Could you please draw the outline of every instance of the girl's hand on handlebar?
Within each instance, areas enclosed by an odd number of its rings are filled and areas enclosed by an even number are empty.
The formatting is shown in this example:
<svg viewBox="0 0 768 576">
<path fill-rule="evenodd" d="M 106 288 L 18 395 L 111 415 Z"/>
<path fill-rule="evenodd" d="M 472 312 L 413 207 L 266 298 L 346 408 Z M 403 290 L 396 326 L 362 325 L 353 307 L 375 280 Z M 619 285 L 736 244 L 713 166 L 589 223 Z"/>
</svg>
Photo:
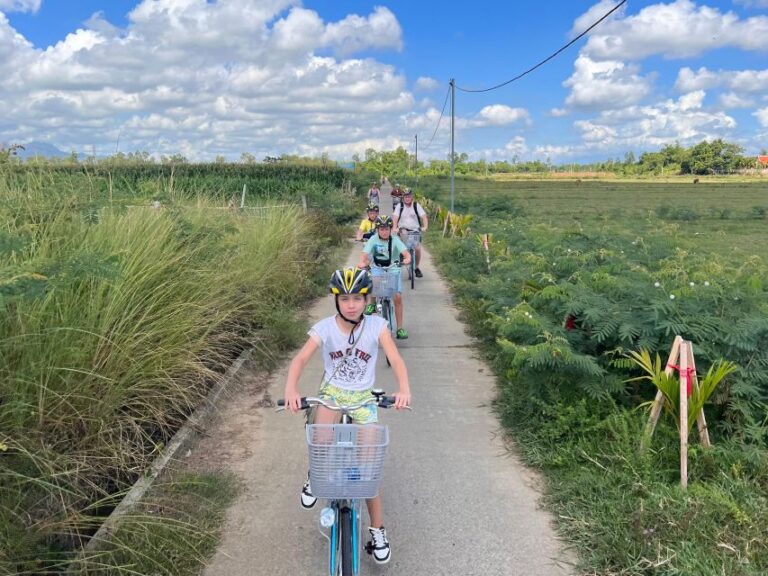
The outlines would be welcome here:
<svg viewBox="0 0 768 576">
<path fill-rule="evenodd" d="M 301 408 L 301 395 L 297 392 L 293 392 L 286 390 L 284 396 L 286 410 L 287 409 L 293 413 L 298 412 Z"/>
<path fill-rule="evenodd" d="M 395 402 L 394 407 L 399 410 L 406 408 L 410 406 L 411 400 L 411 395 L 408 391 L 407 393 L 402 392 L 398 392 L 394 394 Z"/>
</svg>

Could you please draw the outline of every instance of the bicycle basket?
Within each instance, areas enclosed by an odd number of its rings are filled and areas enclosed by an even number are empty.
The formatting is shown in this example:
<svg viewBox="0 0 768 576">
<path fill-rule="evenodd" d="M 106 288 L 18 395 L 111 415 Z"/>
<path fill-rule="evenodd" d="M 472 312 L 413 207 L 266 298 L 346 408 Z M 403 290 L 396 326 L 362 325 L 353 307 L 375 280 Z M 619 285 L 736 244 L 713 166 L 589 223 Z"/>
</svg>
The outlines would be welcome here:
<svg viewBox="0 0 768 576">
<path fill-rule="evenodd" d="M 403 241 L 407 248 L 410 249 L 416 247 L 421 241 L 421 231 L 403 230 Z"/>
<path fill-rule="evenodd" d="M 400 274 L 400 268 L 396 267 L 390 268 L 382 268 L 372 267 L 372 275 L 373 283 L 372 294 L 374 298 L 393 298 L 397 292 Z"/>
<path fill-rule="evenodd" d="M 332 499 L 372 498 L 378 494 L 384 459 L 389 442 L 388 427 L 379 425 L 333 424 L 313 424 L 306 427 L 309 456 L 310 477 L 313 494 L 318 497 Z"/>
</svg>

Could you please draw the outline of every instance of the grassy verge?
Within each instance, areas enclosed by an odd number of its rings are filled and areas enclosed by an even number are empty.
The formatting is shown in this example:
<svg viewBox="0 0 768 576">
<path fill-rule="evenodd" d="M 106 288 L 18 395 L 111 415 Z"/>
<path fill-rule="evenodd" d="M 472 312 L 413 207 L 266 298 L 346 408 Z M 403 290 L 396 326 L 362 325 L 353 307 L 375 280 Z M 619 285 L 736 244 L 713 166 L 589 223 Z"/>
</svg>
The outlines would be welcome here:
<svg viewBox="0 0 768 576">
<path fill-rule="evenodd" d="M 123 492 L 133 483 L 242 349 L 254 344 L 270 355 L 295 344 L 300 333 L 294 310 L 314 295 L 328 275 L 329 259 L 343 232 L 323 214 L 305 215 L 295 207 L 249 211 L 220 210 L 201 197 L 192 205 L 176 202 L 156 211 L 149 208 L 127 209 L 111 205 L 82 205 L 78 193 L 31 186 L 15 188 L 2 180 L 0 211 L 0 448 L 0 573 L 58 573 Z"/>
<path fill-rule="evenodd" d="M 78 574 L 97 574 L 105 576 L 133 574 L 164 574 L 178 576 L 196 574 L 216 549 L 220 539 L 220 531 L 228 507 L 234 500 L 238 491 L 238 481 L 231 475 L 192 472 L 176 470 L 164 476 L 162 480 L 155 484 L 143 500 L 127 515 L 122 517 L 117 530 L 99 551 L 85 555 L 75 571 Z"/>
<path fill-rule="evenodd" d="M 638 217 L 639 200 L 629 187 L 604 196 L 601 204 L 571 200 L 565 190 L 538 185 L 535 199 L 519 200 L 517 188 L 505 191 L 465 188 L 463 200 L 475 215 L 474 230 L 492 233 L 490 273 L 486 267 L 484 250 L 477 238 L 435 241 L 430 246 L 444 275 L 450 279 L 457 302 L 498 377 L 499 393 L 495 408 L 526 462 L 542 470 L 547 478 L 546 501 L 556 517 L 562 534 L 576 546 L 580 557 L 580 575 L 717 575 L 756 576 L 768 573 L 768 456 L 764 415 L 768 375 L 766 308 L 765 263 L 734 226 L 734 236 L 700 244 L 690 230 L 658 215 Z M 624 352 L 644 346 L 665 356 L 676 333 L 694 341 L 700 373 L 721 356 L 739 364 L 739 374 L 718 390 L 706 410 L 714 446 L 707 451 L 693 438 L 689 459 L 689 490 L 679 488 L 679 442 L 674 424 L 662 419 L 648 452 L 638 450 L 648 412 L 637 408 L 656 391 L 643 384 L 625 382 L 638 373 L 623 358 Z M 732 206 L 742 222 L 748 222 L 752 191 Z M 696 199 L 707 210 L 707 193 Z M 750 227 L 742 226 L 742 235 L 752 235 Z"/>
</svg>

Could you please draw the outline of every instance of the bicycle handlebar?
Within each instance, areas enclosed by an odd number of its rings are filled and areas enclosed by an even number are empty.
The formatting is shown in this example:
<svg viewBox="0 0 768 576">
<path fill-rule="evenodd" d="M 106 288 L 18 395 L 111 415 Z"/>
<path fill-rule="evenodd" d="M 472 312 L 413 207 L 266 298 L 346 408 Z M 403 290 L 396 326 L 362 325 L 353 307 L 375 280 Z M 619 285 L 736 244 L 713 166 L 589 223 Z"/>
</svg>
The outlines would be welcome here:
<svg viewBox="0 0 768 576">
<path fill-rule="evenodd" d="M 396 400 L 394 396 L 381 396 L 377 397 L 373 397 L 361 403 L 350 405 L 336 405 L 318 397 L 302 397 L 300 409 L 305 410 L 313 406 L 321 405 L 334 411 L 344 412 L 351 412 L 368 405 L 375 404 L 382 408 L 387 409 L 395 405 Z M 285 409 L 285 400 L 281 398 L 277 400 L 277 411 L 281 411 Z"/>
</svg>

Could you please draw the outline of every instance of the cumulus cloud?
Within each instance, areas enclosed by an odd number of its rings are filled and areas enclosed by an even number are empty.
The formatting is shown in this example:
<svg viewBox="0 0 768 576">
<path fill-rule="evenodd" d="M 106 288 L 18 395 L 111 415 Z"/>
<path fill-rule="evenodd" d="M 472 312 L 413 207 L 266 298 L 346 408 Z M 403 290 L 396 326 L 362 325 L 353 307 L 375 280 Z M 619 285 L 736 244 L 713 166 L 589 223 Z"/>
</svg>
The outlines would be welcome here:
<svg viewBox="0 0 768 576">
<path fill-rule="evenodd" d="M 508 125 L 516 123 L 526 125 L 530 122 L 530 116 L 527 110 L 522 108 L 514 108 L 504 105 L 497 104 L 484 107 L 476 115 L 469 117 L 456 117 L 455 121 L 456 127 L 465 129 L 472 128 L 481 128 Z M 410 113 L 404 116 L 405 126 L 411 129 L 421 129 L 430 130 L 430 134 L 436 130 L 439 122 L 440 130 L 444 132 L 449 128 L 450 120 L 444 112 L 442 117 L 440 111 L 436 107 L 431 107 L 422 114 Z"/>
<path fill-rule="evenodd" d="M 439 82 L 433 78 L 429 77 L 424 77 L 422 76 L 417 79 L 415 83 L 414 88 L 419 91 L 432 91 L 436 89 L 440 86 Z"/>
<path fill-rule="evenodd" d="M 763 93 L 768 92 L 768 70 L 746 70 L 738 71 L 720 70 L 716 72 L 703 67 L 695 71 L 687 67 L 679 70 L 675 88 L 683 92 L 695 90 L 723 87 L 738 93 Z"/>
<path fill-rule="evenodd" d="M 754 100 L 749 98 L 745 98 L 733 92 L 727 92 L 729 93 L 722 94 L 719 99 L 721 104 L 724 108 L 749 108 L 754 106 Z"/>
<path fill-rule="evenodd" d="M 42 0 L 0 0 L 0 11 L 9 12 L 28 12 L 35 13 L 39 10 Z"/>
<path fill-rule="evenodd" d="M 757 119 L 761 126 L 768 128 L 768 107 L 762 109 L 756 110 L 753 114 Z"/>
<path fill-rule="evenodd" d="M 527 110 L 520 108 L 512 108 L 506 105 L 497 104 L 487 106 L 481 109 L 476 118 L 473 122 L 477 127 L 492 126 L 501 126 L 519 122 L 528 122 L 529 116 Z"/>
<path fill-rule="evenodd" d="M 734 12 L 724 12 L 706 5 L 698 5 L 691 0 L 677 0 L 668 4 L 660 3 L 645 7 L 636 14 L 622 18 L 607 19 L 591 33 L 582 53 L 594 59 L 637 60 L 659 54 L 667 58 L 696 57 L 706 51 L 727 47 L 735 47 L 743 50 L 762 51 L 768 49 L 768 17 L 762 15 L 741 19 Z M 613 3 L 604 1 L 600 4 L 609 5 Z"/>
<path fill-rule="evenodd" d="M 587 56 L 581 54 L 575 62 L 573 75 L 563 83 L 565 87 L 570 87 L 571 91 L 566 100 L 567 105 L 574 108 L 601 109 L 622 107 L 639 102 L 650 92 L 651 86 L 650 79 L 640 76 L 637 67 L 628 65 L 620 61 L 610 60 L 594 60 Z"/>
<path fill-rule="evenodd" d="M 126 28 L 115 27 L 98 11 L 83 26 L 54 45 L 37 49 L 11 26 L 6 16 L 0 11 L 0 106 L 4 111 L 0 123 L 0 141 L 39 139 L 55 142 L 65 149 L 113 149 L 118 133 L 122 149 L 140 149 L 159 154 L 188 151 L 192 159 L 207 159 L 221 153 L 237 159 L 241 152 L 272 153 L 309 153 L 351 149 L 388 138 L 402 115 L 414 108 L 415 100 L 406 87 L 406 78 L 391 66 L 370 57 L 354 58 L 356 52 L 375 50 L 399 50 L 402 46 L 402 31 L 393 13 L 380 6 L 367 15 L 349 15 L 337 22 L 326 22 L 314 11 L 300 7 L 297 0 L 232 0 L 212 3 L 201 0 L 143 0 L 129 13 Z M 23 2 L 30 9 L 40 3 Z"/>
<path fill-rule="evenodd" d="M 644 106 L 631 106 L 621 109 L 604 111 L 597 118 L 577 121 L 573 124 L 581 133 L 586 144 L 597 150 L 626 149 L 653 149 L 678 141 L 684 145 L 690 145 L 702 140 L 725 136 L 728 132 L 736 127 L 735 119 L 720 111 L 710 111 L 704 108 L 705 91 L 696 91 L 683 95 L 677 100 L 668 100 L 654 105 Z"/>
</svg>

